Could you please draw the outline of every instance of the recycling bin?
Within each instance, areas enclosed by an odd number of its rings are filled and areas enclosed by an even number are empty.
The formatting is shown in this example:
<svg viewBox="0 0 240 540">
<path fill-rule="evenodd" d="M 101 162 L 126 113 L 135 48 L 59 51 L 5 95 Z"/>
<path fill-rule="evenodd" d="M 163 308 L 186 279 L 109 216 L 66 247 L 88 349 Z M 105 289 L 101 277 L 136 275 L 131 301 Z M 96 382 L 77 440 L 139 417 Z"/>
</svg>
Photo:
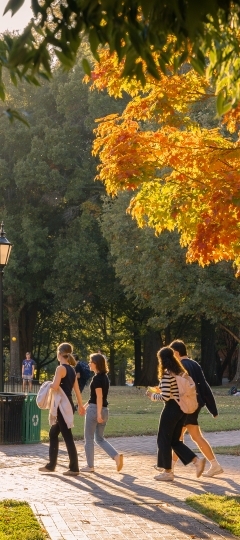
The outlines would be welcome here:
<svg viewBox="0 0 240 540">
<path fill-rule="evenodd" d="M 37 394 L 28 394 L 25 399 L 24 406 L 24 412 L 22 418 L 22 442 L 27 444 L 28 443 L 36 443 L 40 442 L 41 432 L 41 409 L 38 408 L 36 401 Z"/>
<path fill-rule="evenodd" d="M 10 444 L 33 443 L 40 442 L 41 418 L 41 411 L 36 404 L 36 394 L 14 393 L 9 393 L 0 393 L 0 444 Z"/>
</svg>

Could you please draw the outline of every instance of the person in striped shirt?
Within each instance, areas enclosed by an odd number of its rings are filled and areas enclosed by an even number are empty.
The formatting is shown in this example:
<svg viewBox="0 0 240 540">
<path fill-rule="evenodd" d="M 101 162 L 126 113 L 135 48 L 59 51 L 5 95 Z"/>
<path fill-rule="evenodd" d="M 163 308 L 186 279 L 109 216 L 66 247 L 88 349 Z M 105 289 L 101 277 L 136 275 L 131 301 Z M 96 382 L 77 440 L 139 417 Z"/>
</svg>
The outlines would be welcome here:
<svg viewBox="0 0 240 540">
<path fill-rule="evenodd" d="M 187 371 L 176 357 L 171 347 L 162 347 L 157 354 L 159 365 L 159 384 L 160 392 L 153 393 L 147 390 L 147 395 L 153 401 L 160 401 L 164 402 L 164 407 L 160 417 L 157 441 L 158 450 L 157 457 L 157 467 L 164 470 L 154 478 L 159 481 L 174 481 L 174 473 L 172 467 L 172 449 L 186 466 L 190 463 L 194 463 L 196 470 L 196 476 L 200 477 L 204 470 L 206 458 L 198 458 L 196 454 L 189 448 L 180 439 L 186 415 L 181 409 L 177 401 L 179 398 L 179 393 L 177 383 L 174 374 L 178 375 Z"/>
</svg>

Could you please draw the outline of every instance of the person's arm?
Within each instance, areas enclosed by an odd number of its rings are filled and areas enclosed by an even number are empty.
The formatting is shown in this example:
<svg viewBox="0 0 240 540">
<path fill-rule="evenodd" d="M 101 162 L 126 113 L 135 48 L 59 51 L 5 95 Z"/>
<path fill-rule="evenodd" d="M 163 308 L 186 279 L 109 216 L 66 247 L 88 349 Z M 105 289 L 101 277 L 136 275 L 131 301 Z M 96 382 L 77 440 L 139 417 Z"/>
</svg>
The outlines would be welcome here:
<svg viewBox="0 0 240 540">
<path fill-rule="evenodd" d="M 205 402 L 205 404 L 207 408 L 210 413 L 214 418 L 218 416 L 218 412 L 216 402 L 213 394 L 211 388 L 207 382 L 201 366 L 197 366 L 199 367 L 198 372 L 198 382 L 200 394 L 202 395 Z"/>
<path fill-rule="evenodd" d="M 55 375 L 53 381 L 49 387 L 56 391 L 58 390 L 61 382 L 61 379 L 65 377 L 66 375 L 66 369 L 64 366 L 60 365 L 56 368 Z"/>
<path fill-rule="evenodd" d="M 95 390 L 96 394 L 97 408 L 97 421 L 98 423 L 102 423 L 103 421 L 101 414 L 102 410 L 102 406 L 103 396 L 102 388 L 96 388 Z"/>
<path fill-rule="evenodd" d="M 77 378 L 80 379 L 81 375 L 79 367 L 79 365 L 78 363 L 75 367 L 75 370 Z"/>
<path fill-rule="evenodd" d="M 82 396 L 79 387 L 77 378 L 76 376 L 75 381 L 73 387 L 77 399 L 78 405 L 78 412 L 80 415 L 84 415 L 85 413 L 85 408 L 83 405 L 82 400 Z"/>
<path fill-rule="evenodd" d="M 32 379 L 34 376 L 35 364 L 33 361 L 32 366 Z"/>
<path fill-rule="evenodd" d="M 163 376 L 162 380 L 160 382 L 160 386 L 161 392 L 155 393 L 151 393 L 150 397 L 152 402 L 153 401 L 167 401 L 170 399 L 171 391 L 171 382 L 172 376 L 167 373 L 166 372 Z"/>
<path fill-rule="evenodd" d="M 22 362 L 22 377 L 24 374 L 24 364 Z"/>
</svg>

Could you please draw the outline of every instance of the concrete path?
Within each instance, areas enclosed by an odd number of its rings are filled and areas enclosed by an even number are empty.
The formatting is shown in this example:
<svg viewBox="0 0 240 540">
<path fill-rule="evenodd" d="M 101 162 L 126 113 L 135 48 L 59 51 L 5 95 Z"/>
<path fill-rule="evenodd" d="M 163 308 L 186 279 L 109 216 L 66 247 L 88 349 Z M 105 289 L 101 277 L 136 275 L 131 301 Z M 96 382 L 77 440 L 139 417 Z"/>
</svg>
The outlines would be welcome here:
<svg viewBox="0 0 240 540">
<path fill-rule="evenodd" d="M 48 444 L 0 446 L 0 466 L 1 470 L 0 499 L 12 498 L 29 502 L 35 513 L 39 518 L 52 540 L 81 540 L 160 539 L 165 540 L 208 539 L 215 540 L 235 538 L 208 519 L 193 511 L 184 501 L 188 496 L 209 492 L 236 496 L 240 494 L 240 457 L 218 456 L 224 471 L 222 475 L 208 479 L 196 479 L 194 466 L 185 467 L 179 463 L 176 468 L 174 483 L 159 483 L 154 480 L 155 471 L 153 466 L 156 461 L 156 437 L 140 437 L 108 439 L 118 451 L 124 453 L 124 467 L 120 473 L 116 472 L 115 463 L 96 446 L 95 473 L 71 478 L 63 476 L 62 472 L 67 469 L 67 455 L 64 443 L 60 443 L 59 462 L 55 473 L 47 474 L 38 473 L 38 467 L 45 464 L 48 456 Z M 205 434 L 207 438 L 213 446 L 235 445 L 240 444 L 240 431 Z M 85 465 L 83 442 L 77 443 L 80 467 Z"/>
</svg>

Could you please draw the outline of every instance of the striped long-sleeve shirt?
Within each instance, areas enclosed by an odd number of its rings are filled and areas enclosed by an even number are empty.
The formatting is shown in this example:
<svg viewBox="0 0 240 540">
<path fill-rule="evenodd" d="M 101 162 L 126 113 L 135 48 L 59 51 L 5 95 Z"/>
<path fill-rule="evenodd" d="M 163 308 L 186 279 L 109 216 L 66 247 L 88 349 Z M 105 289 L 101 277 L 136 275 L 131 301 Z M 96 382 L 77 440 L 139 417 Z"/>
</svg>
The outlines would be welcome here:
<svg viewBox="0 0 240 540">
<path fill-rule="evenodd" d="M 175 399 L 179 400 L 179 393 L 177 384 L 176 379 L 174 376 L 167 372 L 165 372 L 159 384 L 161 393 L 153 393 L 151 397 L 152 402 L 153 401 L 167 401 L 171 398 L 175 398 Z"/>
</svg>

